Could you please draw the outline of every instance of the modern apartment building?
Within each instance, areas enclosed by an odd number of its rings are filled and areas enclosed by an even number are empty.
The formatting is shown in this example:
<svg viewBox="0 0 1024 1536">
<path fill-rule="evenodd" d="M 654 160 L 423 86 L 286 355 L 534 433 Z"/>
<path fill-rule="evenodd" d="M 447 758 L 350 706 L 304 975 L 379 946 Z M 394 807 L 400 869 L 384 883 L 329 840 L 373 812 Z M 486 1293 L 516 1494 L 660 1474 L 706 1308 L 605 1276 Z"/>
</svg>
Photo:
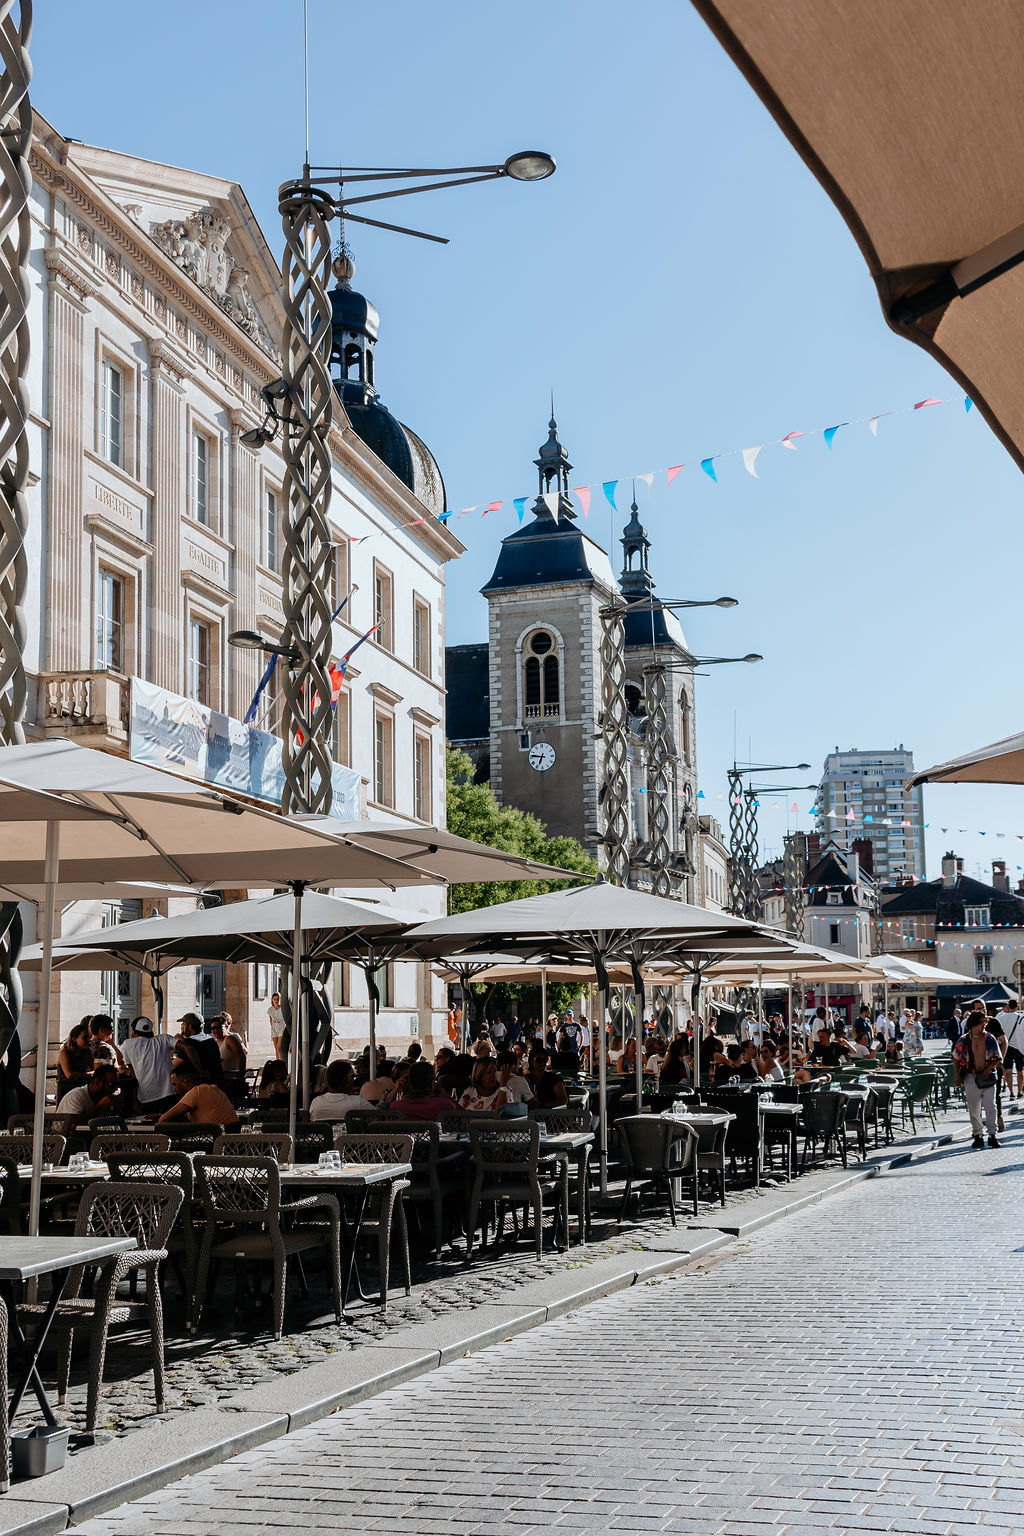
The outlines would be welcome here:
<svg viewBox="0 0 1024 1536">
<path fill-rule="evenodd" d="M 834 751 L 827 756 L 816 800 L 817 827 L 822 839 L 831 839 L 841 846 L 850 847 L 855 838 L 871 841 L 872 875 L 879 884 L 904 876 L 923 879 L 925 874 L 922 790 L 906 788 L 914 773 L 913 754 L 902 745 L 892 749 Z"/>
</svg>

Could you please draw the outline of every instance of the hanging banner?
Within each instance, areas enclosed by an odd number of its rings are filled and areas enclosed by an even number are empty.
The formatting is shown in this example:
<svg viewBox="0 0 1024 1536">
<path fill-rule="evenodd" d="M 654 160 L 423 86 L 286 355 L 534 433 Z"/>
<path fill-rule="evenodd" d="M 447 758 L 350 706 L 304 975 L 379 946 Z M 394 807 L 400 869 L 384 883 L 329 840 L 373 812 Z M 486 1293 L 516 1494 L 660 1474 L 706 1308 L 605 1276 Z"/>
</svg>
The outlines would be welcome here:
<svg viewBox="0 0 1024 1536">
<path fill-rule="evenodd" d="M 204 783 L 280 806 L 284 788 L 281 738 L 133 676 L 130 681 L 129 756 L 134 760 Z M 332 770 L 333 800 L 331 815 L 347 821 L 361 818 L 361 777 L 352 769 L 335 763 Z"/>
</svg>

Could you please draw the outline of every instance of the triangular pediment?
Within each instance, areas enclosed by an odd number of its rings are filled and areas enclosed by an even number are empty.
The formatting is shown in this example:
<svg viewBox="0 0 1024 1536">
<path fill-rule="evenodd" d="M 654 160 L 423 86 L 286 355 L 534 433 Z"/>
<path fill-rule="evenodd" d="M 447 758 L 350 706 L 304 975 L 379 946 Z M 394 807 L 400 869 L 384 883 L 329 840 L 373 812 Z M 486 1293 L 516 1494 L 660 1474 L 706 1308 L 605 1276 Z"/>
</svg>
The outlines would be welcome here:
<svg viewBox="0 0 1024 1536">
<path fill-rule="evenodd" d="M 71 142 L 68 149 L 70 157 L 154 244 L 268 354 L 277 358 L 282 316 L 277 264 L 240 185 L 230 181 L 112 151 Z"/>
</svg>

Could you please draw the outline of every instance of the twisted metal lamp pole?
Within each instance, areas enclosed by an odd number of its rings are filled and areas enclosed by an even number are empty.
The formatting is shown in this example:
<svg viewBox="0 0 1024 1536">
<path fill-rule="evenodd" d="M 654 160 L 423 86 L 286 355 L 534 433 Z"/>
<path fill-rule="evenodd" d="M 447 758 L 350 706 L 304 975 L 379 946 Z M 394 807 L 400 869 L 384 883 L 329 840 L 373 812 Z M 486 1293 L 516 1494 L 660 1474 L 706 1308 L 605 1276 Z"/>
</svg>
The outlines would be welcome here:
<svg viewBox="0 0 1024 1536">
<path fill-rule="evenodd" d="M 624 621 L 625 606 L 614 602 L 601 608 L 599 614 L 602 626 L 601 643 L 604 767 L 604 778 L 601 792 L 606 824 L 604 839 L 606 873 L 612 881 L 625 887 L 629 882 L 632 820 L 629 793 L 628 749 L 628 712 L 625 693 Z"/>
<path fill-rule="evenodd" d="M 646 743 L 647 749 L 648 829 L 649 859 L 654 894 L 665 897 L 672 896 L 672 884 L 669 867 L 672 855 L 670 816 L 671 783 L 669 769 L 674 756 L 674 748 L 669 729 L 667 702 L 667 667 L 654 662 L 643 667 L 647 719 Z"/>
<path fill-rule="evenodd" d="M 25 495 L 29 469 L 27 429 L 29 412 L 29 268 L 32 114 L 28 91 L 31 74 L 29 47 L 32 24 L 32 0 L 0 0 L 0 739 L 6 744 L 24 743 L 27 688 L 24 654 L 26 631 L 24 605 L 27 586 L 26 534 L 28 519 Z M 24 931 L 18 903 L 0 902 L 0 1113 L 6 1118 L 12 1107 L 7 1101 L 21 1071 L 16 1028 L 21 1010 L 22 990 L 18 967 Z"/>
</svg>

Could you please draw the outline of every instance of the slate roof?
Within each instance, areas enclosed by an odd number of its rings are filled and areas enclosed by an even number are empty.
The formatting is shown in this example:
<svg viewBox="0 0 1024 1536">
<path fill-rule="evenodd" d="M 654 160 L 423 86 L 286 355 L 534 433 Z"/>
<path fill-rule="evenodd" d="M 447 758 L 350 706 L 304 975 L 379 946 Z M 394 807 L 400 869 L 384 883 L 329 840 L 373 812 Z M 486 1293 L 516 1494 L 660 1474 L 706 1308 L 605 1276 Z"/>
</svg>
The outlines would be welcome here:
<svg viewBox="0 0 1024 1536">
<path fill-rule="evenodd" d="M 966 906 L 989 906 L 992 925 L 997 926 L 1024 926 L 1024 900 L 1011 892 L 1004 891 L 968 876 L 958 875 L 952 886 L 943 886 L 942 878 L 899 889 L 887 897 L 883 890 L 883 915 L 914 915 L 933 916 L 937 927 L 964 926 Z"/>
</svg>

